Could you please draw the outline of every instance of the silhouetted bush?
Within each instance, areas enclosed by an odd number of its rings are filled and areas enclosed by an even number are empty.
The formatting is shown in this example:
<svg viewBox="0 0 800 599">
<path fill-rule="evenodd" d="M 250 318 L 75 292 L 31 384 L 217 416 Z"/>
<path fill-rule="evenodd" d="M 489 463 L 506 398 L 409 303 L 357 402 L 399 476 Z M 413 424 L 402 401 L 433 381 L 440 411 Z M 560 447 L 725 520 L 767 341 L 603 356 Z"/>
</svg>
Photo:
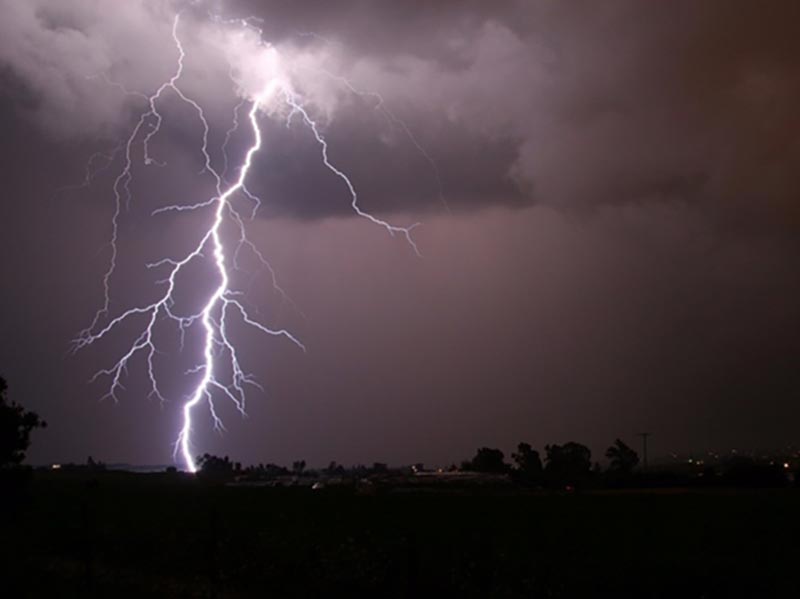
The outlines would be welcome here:
<svg viewBox="0 0 800 599">
<path fill-rule="evenodd" d="M 466 462 L 462 465 L 462 469 L 475 472 L 494 473 L 503 473 L 508 472 L 509 467 L 504 461 L 504 455 L 501 450 L 492 448 L 482 447 L 477 452 L 474 458 L 468 462 Z"/>
<path fill-rule="evenodd" d="M 563 445 L 549 445 L 545 446 L 546 453 L 545 480 L 549 486 L 558 488 L 563 487 L 576 487 L 584 485 L 589 481 L 591 472 L 591 452 L 587 446 L 573 442 L 569 442 Z"/>
<path fill-rule="evenodd" d="M 621 474 L 630 475 L 639 463 L 639 458 L 637 453 L 620 439 L 618 437 L 613 445 L 606 450 L 605 455 L 610 461 L 609 470 Z"/>
<path fill-rule="evenodd" d="M 19 466 L 25 460 L 25 454 L 30 444 L 30 433 L 37 428 L 43 428 L 48 425 L 36 413 L 26 410 L 20 405 L 15 402 L 9 402 L 7 396 L 7 382 L 0 377 L 0 468 Z"/>
<path fill-rule="evenodd" d="M 197 458 L 198 470 L 198 475 L 202 478 L 209 480 L 228 480 L 233 478 L 234 472 L 234 465 L 226 455 L 223 459 L 207 453 Z"/>
<path fill-rule="evenodd" d="M 533 449 L 530 444 L 522 442 L 518 444 L 517 452 L 512 454 L 512 458 L 516 464 L 516 468 L 512 474 L 514 481 L 525 486 L 533 486 L 542 484 L 543 480 L 543 467 L 539 452 Z"/>
</svg>

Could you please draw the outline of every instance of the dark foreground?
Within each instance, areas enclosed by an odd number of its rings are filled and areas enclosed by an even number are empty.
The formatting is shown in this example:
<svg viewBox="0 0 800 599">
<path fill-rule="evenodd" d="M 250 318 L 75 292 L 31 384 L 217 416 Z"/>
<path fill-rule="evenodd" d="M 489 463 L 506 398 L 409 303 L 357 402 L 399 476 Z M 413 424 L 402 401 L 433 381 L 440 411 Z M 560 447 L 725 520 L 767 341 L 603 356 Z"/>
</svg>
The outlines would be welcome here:
<svg viewBox="0 0 800 599">
<path fill-rule="evenodd" d="M 107 474 L 96 477 L 37 475 L 21 493 L 4 489 L 1 555 L 2 597 L 412 597 L 674 597 L 679 598 L 800 597 L 797 571 L 800 494 L 797 490 L 747 491 L 674 491 L 553 494 L 482 490 L 477 494 L 423 493 L 365 496 L 342 490 L 232 488 L 162 475 Z"/>
</svg>

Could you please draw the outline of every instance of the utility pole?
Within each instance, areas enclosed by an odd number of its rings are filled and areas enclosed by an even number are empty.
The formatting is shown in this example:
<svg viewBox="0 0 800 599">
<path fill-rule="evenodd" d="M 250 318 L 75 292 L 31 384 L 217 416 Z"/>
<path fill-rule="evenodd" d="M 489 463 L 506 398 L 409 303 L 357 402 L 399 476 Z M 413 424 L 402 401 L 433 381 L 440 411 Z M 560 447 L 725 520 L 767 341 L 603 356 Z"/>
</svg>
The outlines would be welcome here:
<svg viewBox="0 0 800 599">
<path fill-rule="evenodd" d="M 643 465 L 643 470 L 646 471 L 648 470 L 648 457 L 647 440 L 651 433 L 647 432 L 643 432 L 636 435 L 642 437 Z"/>
</svg>

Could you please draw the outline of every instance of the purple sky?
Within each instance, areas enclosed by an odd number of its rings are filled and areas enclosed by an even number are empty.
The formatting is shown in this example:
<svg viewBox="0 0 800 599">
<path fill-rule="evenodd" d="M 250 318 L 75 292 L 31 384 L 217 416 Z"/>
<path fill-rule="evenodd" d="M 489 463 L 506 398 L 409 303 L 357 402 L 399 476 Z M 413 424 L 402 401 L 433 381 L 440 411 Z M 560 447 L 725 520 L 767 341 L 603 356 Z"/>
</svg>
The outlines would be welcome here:
<svg viewBox="0 0 800 599">
<path fill-rule="evenodd" d="M 796 2 L 482 2 L 230 2 L 205 2 L 187 14 L 183 31 L 188 50 L 186 86 L 210 114 L 213 159 L 222 162 L 220 149 L 236 100 L 217 51 L 228 26 L 205 18 L 206 7 L 231 18 L 251 15 L 289 62 L 330 143 L 331 159 L 353 178 L 365 207 L 397 224 L 424 223 L 415 233 L 422 260 L 400 239 L 350 214 L 347 190 L 321 163 L 309 131 L 262 118 L 267 143 L 249 184 L 266 202 L 248 232 L 273 265 L 294 306 L 272 290 L 267 276 L 237 278 L 260 317 L 301 337 L 309 352 L 245 329 L 236 332 L 243 363 L 266 388 L 250 394 L 247 420 L 220 401 L 227 432 L 215 433 L 201 410 L 194 440 L 198 448 L 246 462 L 439 463 L 458 462 L 485 444 L 510 452 L 520 440 L 536 445 L 573 440 L 589 443 L 597 458 L 616 436 L 636 444 L 636 432 L 651 431 L 653 453 L 778 446 L 797 442 L 800 338 L 800 118 L 800 39 L 795 32 L 800 10 Z M 100 401 L 108 385 L 86 381 L 123 352 L 127 330 L 72 356 L 69 343 L 90 321 L 101 300 L 118 158 L 85 188 L 62 189 L 82 181 L 91 154 L 111 151 L 127 136 L 143 103 L 98 79 L 100 73 L 133 89 L 151 92 L 174 68 L 176 54 L 169 33 L 177 3 L 136 0 L 113 12 L 100 0 L 0 0 L 0 155 L 5 191 L 0 201 L 1 255 L 0 375 L 8 380 L 10 397 L 41 413 L 51 426 L 35 436 L 30 461 L 84 461 L 88 455 L 111 462 L 168 463 L 190 380 L 181 373 L 197 359 L 190 349 L 180 356 L 174 331 L 162 328 L 158 366 L 169 401 L 148 400 L 143 360 L 132 364 L 120 402 Z M 119 268 L 112 282 L 114 308 L 123 309 L 152 298 L 153 275 L 143 264 L 186 248 L 209 214 L 149 215 L 156 207 L 211 197 L 211 181 L 202 174 L 197 121 L 173 96 L 162 101 L 169 121 L 152 145 L 164 168 L 135 164 L 132 208 L 121 219 Z M 354 94 L 326 72 L 347 77 L 358 89 L 378 92 L 436 164 L 435 170 L 400 127 L 379 110 L 374 96 Z M 188 307 L 205 288 L 198 271 L 181 297 Z M 245 133 L 231 142 L 231 157 L 240 159 L 248 141 Z"/>
</svg>

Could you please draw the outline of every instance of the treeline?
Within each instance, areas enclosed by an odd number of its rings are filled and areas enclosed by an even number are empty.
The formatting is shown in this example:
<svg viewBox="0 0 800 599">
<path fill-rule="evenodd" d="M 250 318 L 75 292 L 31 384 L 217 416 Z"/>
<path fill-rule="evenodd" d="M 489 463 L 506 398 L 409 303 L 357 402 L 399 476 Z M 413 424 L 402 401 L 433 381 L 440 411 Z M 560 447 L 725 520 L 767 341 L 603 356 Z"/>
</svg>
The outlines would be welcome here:
<svg viewBox="0 0 800 599">
<path fill-rule="evenodd" d="M 472 459 L 461 463 L 461 470 L 491 474 L 505 474 L 516 484 L 527 487 L 571 490 L 587 488 L 706 487 L 748 487 L 755 488 L 784 487 L 800 483 L 800 471 L 789 462 L 793 459 L 775 457 L 760 459 L 739 455 L 732 455 L 714 464 L 693 464 L 687 467 L 677 463 L 650 469 L 641 469 L 638 453 L 618 438 L 604 453 L 609 465 L 604 467 L 597 462 L 592 462 L 590 448 L 577 442 L 545 446 L 544 459 L 529 443 L 520 443 L 512 456 L 512 464 L 507 463 L 502 450 L 485 447 L 479 448 Z"/>
<path fill-rule="evenodd" d="M 206 453 L 196 459 L 200 475 L 216 477 L 235 476 L 249 477 L 256 479 L 267 479 L 291 476 L 296 477 L 316 477 L 322 475 L 329 477 L 362 477 L 380 474 L 387 474 L 391 471 L 387 464 L 375 462 L 372 466 L 360 465 L 346 467 L 332 460 L 327 467 L 317 470 L 308 469 L 305 460 L 293 461 L 291 468 L 272 463 L 244 466 L 239 462 L 231 461 L 228 456 L 220 457 Z M 167 471 L 176 471 L 173 466 Z"/>
<path fill-rule="evenodd" d="M 585 445 L 574 442 L 546 445 L 544 458 L 528 443 L 523 442 L 518 444 L 517 451 L 512 454 L 513 465 L 506 463 L 502 450 L 485 447 L 480 448 L 472 459 L 461 463 L 461 470 L 468 471 L 509 475 L 514 482 L 523 486 L 534 487 L 561 488 L 569 490 L 588 486 L 602 482 L 619 486 L 632 482 L 639 462 L 638 454 L 621 440 L 617 439 L 604 453 L 610 464 L 605 470 L 597 463 L 592 463 L 590 449 Z"/>
<path fill-rule="evenodd" d="M 576 442 L 546 445 L 542 455 L 528 443 L 519 443 L 509 463 L 501 449 L 480 447 L 471 459 L 445 469 L 426 471 L 421 463 L 392 469 L 383 463 L 345 467 L 334 462 L 322 469 L 308 469 L 304 460 L 295 461 L 290 468 L 271 463 L 243 467 L 240 463 L 208 454 L 198 457 L 199 477 L 210 480 L 240 480 L 244 481 L 287 480 L 298 482 L 379 480 L 400 485 L 426 474 L 429 480 L 456 480 L 460 478 L 485 483 L 512 484 L 521 488 L 561 490 L 638 488 L 657 487 L 785 487 L 800 479 L 783 459 L 758 460 L 744 456 L 732 456 L 714 465 L 692 466 L 677 464 L 649 469 L 642 468 L 637 452 L 618 438 L 604 453 L 607 463 L 606 467 L 593 460 L 589 447 Z"/>
</svg>

